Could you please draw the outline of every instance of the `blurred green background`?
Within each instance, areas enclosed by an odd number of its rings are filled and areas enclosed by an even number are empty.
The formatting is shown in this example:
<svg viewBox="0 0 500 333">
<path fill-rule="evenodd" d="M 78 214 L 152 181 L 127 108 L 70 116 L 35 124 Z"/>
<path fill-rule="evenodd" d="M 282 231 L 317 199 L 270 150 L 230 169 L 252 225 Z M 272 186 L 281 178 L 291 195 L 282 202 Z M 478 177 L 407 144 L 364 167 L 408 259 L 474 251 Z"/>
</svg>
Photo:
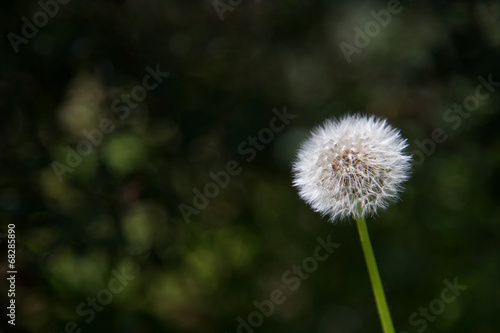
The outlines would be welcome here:
<svg viewBox="0 0 500 333">
<path fill-rule="evenodd" d="M 60 5 L 57 13 L 15 53 L 7 34 L 21 35 L 25 16 L 30 22 L 41 7 L 36 1 L 1 2 L 0 110 L 0 206 L 1 232 L 5 234 L 9 223 L 16 223 L 17 246 L 16 327 L 9 326 L 4 313 L 0 328 L 5 332 L 63 332 L 69 320 L 84 332 L 238 332 L 238 316 L 246 319 L 275 288 L 283 289 L 287 299 L 253 332 L 382 332 L 354 222 L 331 224 L 301 201 L 291 183 L 291 164 L 301 140 L 324 119 L 358 111 L 385 117 L 407 137 L 412 151 L 421 158 L 399 201 L 368 223 L 396 332 L 500 332 L 499 239 L 500 86 L 468 116 L 446 122 L 445 112 L 475 93 L 479 76 L 500 82 L 500 3 L 496 1 L 401 1 L 402 10 L 347 62 L 339 46 L 342 41 L 354 45 L 355 29 L 375 19 L 370 12 L 388 9 L 388 2 L 305 0 L 271 1 L 247 0 L 225 12 L 222 22 L 212 1 L 127 0 L 101 1 L 74 0 Z M 178 207 L 182 203 L 192 206 L 194 191 L 211 182 L 210 172 L 218 172 L 234 159 L 242 169 L 187 225 Z M 59 181 L 51 163 L 65 163 L 67 146 L 76 150 L 85 130 L 96 130 L 104 117 L 112 120 L 113 128 L 81 163 Z M 313 254 L 318 236 L 342 245 L 293 291 L 282 281 L 282 274 Z M 249 162 L 238 147 L 271 123 L 273 111 L 285 108 L 296 117 Z M 441 296 L 445 279 L 455 279 L 468 288 L 426 326 L 411 324 L 408 317 Z M 141 85 L 149 67 L 171 73 L 121 120 L 112 104 Z M 108 287 L 115 270 L 135 276 L 91 319 L 76 312 L 79 305 Z M 417 142 L 428 142 L 436 128 L 442 128 L 448 139 L 435 145 L 434 152 L 423 156 Z M 2 239 L 1 271 L 7 271 L 6 241 Z M 4 310 L 9 302 L 3 278 L 0 300 Z"/>
</svg>

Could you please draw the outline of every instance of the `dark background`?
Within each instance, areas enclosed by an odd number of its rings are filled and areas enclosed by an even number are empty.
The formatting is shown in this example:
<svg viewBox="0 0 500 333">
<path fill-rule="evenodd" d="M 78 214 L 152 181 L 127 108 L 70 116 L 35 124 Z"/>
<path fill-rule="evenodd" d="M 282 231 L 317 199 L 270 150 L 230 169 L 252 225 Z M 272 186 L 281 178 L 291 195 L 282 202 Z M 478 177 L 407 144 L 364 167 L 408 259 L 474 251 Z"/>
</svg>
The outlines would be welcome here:
<svg viewBox="0 0 500 333">
<path fill-rule="evenodd" d="M 454 129 L 443 117 L 447 110 L 475 92 L 479 75 L 500 82 L 500 5 L 499 1 L 402 1 L 403 9 L 348 63 L 338 45 L 343 41 L 353 45 L 354 29 L 374 19 L 369 12 L 387 9 L 386 1 L 244 1 L 220 19 L 211 1 L 91 1 L 73 0 L 59 8 L 59 12 L 15 53 L 6 35 L 11 31 L 21 36 L 24 15 L 30 20 L 41 7 L 34 1 L 2 2 L 0 12 L 2 35 L 0 61 L 0 208 L 1 232 L 5 234 L 9 223 L 16 223 L 16 327 L 10 326 L 3 311 L 0 331 L 63 332 L 67 321 L 75 321 L 82 332 L 237 332 L 238 316 L 245 318 L 277 287 L 286 291 L 287 300 L 253 332 L 382 332 L 355 226 L 352 222 L 331 224 L 301 201 L 291 183 L 291 164 L 299 144 L 313 127 L 328 118 L 358 111 L 385 117 L 407 137 L 412 152 L 421 151 L 417 143 L 425 141 L 429 154 L 416 153 L 419 158 L 399 202 L 367 221 L 396 331 L 418 332 L 408 317 L 440 296 L 447 279 L 467 286 L 466 290 L 426 327 L 425 332 L 498 332 L 500 300 L 498 167 L 500 160 L 499 116 L 500 86 Z M 211 171 L 219 172 L 233 159 L 243 168 L 215 198 L 186 224 L 178 208 L 181 202 L 192 206 L 193 188 L 203 189 Z M 83 130 L 96 129 L 101 118 L 111 118 L 115 127 L 71 173 L 65 173 L 60 183 L 51 165 L 55 161 L 64 163 L 67 146 L 77 149 Z M 342 245 L 293 292 L 282 282 L 281 275 L 315 251 L 318 235 Z M 171 74 L 121 121 L 112 110 L 112 101 L 141 84 L 148 65 Z M 75 312 L 78 305 L 108 286 L 114 269 L 136 276 L 89 324 Z M 237 147 L 269 125 L 273 108 L 284 109 L 297 116 L 249 163 Z M 431 145 L 432 131 L 441 127 L 448 139 Z M 7 307 L 7 285 L 2 277 L 1 305 Z M 7 271 L 7 253 L 2 251 L 1 271 Z"/>
</svg>

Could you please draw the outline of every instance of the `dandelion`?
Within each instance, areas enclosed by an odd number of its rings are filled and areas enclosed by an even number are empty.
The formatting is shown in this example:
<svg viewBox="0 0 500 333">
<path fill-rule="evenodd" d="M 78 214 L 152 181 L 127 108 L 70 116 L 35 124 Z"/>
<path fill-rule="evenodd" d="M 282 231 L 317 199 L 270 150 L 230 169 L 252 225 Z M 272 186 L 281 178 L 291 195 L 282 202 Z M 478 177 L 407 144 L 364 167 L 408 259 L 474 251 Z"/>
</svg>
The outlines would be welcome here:
<svg viewBox="0 0 500 333">
<path fill-rule="evenodd" d="M 358 114 L 344 117 L 339 120 L 327 120 L 323 125 L 316 128 L 300 148 L 297 159 L 293 166 L 294 178 L 293 184 L 298 188 L 300 197 L 306 201 L 316 211 L 328 216 L 331 222 L 351 217 L 356 219 L 359 233 L 384 332 L 394 332 L 394 330 L 371 245 L 364 217 L 375 214 L 380 210 L 387 208 L 390 203 L 396 200 L 402 188 L 402 184 L 409 176 L 411 157 L 404 152 L 408 145 L 397 129 L 392 128 L 385 119 L 381 119 L 374 116 L 367 117 Z"/>
<path fill-rule="evenodd" d="M 407 144 L 398 131 L 390 126 L 386 121 L 373 116 L 369 117 L 355 115 L 343 117 L 340 121 L 328 120 L 321 126 L 317 127 L 301 147 L 294 168 L 295 177 L 294 184 L 299 190 L 299 194 L 316 211 L 329 216 L 331 221 L 351 217 L 356 218 L 374 214 L 380 209 L 385 209 L 391 201 L 397 199 L 402 183 L 407 179 L 411 158 L 403 153 Z"/>
</svg>

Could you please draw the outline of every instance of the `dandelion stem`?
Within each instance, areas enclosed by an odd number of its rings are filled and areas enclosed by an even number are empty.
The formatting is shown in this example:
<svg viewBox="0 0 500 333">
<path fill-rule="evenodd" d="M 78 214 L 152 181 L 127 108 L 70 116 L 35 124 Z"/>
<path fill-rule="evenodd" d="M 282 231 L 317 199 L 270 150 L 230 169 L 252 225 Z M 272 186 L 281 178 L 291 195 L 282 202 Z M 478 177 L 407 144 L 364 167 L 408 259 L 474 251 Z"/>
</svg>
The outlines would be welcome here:
<svg viewBox="0 0 500 333">
<path fill-rule="evenodd" d="M 360 237 L 361 243 L 365 258 L 377 306 L 383 329 L 383 332 L 388 333 L 393 333 L 395 332 L 386 299 L 376 262 L 371 243 L 365 219 L 362 216 L 357 219 L 357 224 Z"/>
</svg>

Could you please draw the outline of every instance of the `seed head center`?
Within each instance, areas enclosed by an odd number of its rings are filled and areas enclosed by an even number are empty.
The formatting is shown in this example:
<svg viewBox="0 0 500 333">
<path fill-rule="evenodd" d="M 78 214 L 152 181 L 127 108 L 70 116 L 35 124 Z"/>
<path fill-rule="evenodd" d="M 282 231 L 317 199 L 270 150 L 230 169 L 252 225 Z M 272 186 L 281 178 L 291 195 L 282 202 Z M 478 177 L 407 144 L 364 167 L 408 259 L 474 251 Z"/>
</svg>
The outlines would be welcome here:
<svg viewBox="0 0 500 333">
<path fill-rule="evenodd" d="M 360 157 L 359 152 L 354 147 L 349 149 L 342 149 L 338 152 L 331 154 L 329 163 L 333 172 L 344 172 L 348 174 L 356 171 L 354 170 L 366 168 L 366 165 Z"/>
</svg>

